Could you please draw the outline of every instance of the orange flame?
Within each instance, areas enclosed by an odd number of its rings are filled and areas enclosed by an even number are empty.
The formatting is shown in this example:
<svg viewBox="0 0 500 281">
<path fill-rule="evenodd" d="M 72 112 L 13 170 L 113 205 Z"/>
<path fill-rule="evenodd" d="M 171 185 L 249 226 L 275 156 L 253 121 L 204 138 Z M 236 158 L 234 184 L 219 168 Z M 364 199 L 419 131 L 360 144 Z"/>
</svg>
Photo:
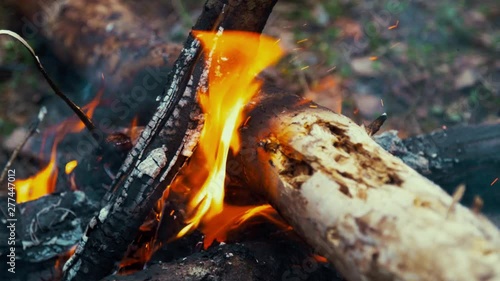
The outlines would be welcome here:
<svg viewBox="0 0 500 281">
<path fill-rule="evenodd" d="M 27 179 L 23 180 L 16 180 L 16 199 L 17 203 L 28 202 L 26 201 L 34 200 L 45 195 L 53 192 L 55 187 L 58 173 L 56 165 L 56 147 L 58 143 L 54 142 L 51 153 L 49 164 L 41 171 L 35 175 Z"/>
<path fill-rule="evenodd" d="M 328 261 L 326 257 L 315 254 L 314 253 L 313 257 L 317 262 L 322 263 L 328 263 Z"/>
<path fill-rule="evenodd" d="M 84 123 L 80 120 L 75 117 L 77 116 L 74 116 L 68 120 L 67 121 L 59 125 L 61 130 L 64 130 L 65 133 L 77 133 L 85 129 L 85 127 Z M 89 103 L 82 107 L 82 111 L 84 111 L 89 118 L 92 118 L 94 114 L 95 110 L 101 101 L 104 91 L 103 87 L 97 94 Z M 72 125 L 75 127 L 70 127 L 70 125 Z"/>
<path fill-rule="evenodd" d="M 130 139 L 134 142 L 137 140 L 140 135 L 140 133 L 138 129 L 138 116 L 135 116 L 133 119 L 129 129 L 129 133 Z"/>
<path fill-rule="evenodd" d="M 287 229 L 291 227 L 281 219 L 274 208 L 268 204 L 257 206 L 234 206 L 225 204 L 222 212 L 203 225 L 203 231 L 206 235 L 204 239 L 204 248 L 206 249 L 211 245 L 214 240 L 221 242 L 226 241 L 228 233 L 232 230 L 236 229 L 251 218 L 259 215 L 283 229 Z"/>
<path fill-rule="evenodd" d="M 197 31 L 193 33 L 202 43 L 209 68 L 208 79 L 208 92 L 201 90 L 198 94 L 201 107 L 205 114 L 205 123 L 201 134 L 197 150 L 203 157 L 194 157 L 192 162 L 202 159 L 199 163 L 190 163 L 191 167 L 202 167 L 206 175 L 199 190 L 193 194 L 188 204 L 188 213 L 190 217 L 186 220 L 187 225 L 179 232 L 177 237 L 181 237 L 201 224 L 207 224 L 224 210 L 224 184 L 226 168 L 226 163 L 230 146 L 234 153 L 238 151 L 240 144 L 237 129 L 245 119 L 242 113 L 244 107 L 260 89 L 262 83 L 255 79 L 256 75 L 279 59 L 283 53 L 276 40 L 269 37 L 253 33 L 237 31 L 221 31 L 216 33 Z"/>
<path fill-rule="evenodd" d="M 81 131 L 85 128 L 84 123 L 75 117 L 71 117 L 59 124 L 55 128 L 47 130 L 50 133 L 54 132 L 55 136 L 52 146 L 50 160 L 48 165 L 35 175 L 23 180 L 16 180 L 16 191 L 17 189 L 16 199 L 18 203 L 34 200 L 51 193 L 55 190 L 58 173 L 57 168 L 57 146 L 66 134 L 71 133 L 77 133 Z M 101 89 L 94 99 L 89 103 L 81 108 L 90 118 L 91 118 L 100 102 L 104 91 Z M 65 170 L 66 174 L 70 174 L 72 170 L 76 167 L 77 162 L 74 160 L 66 164 Z M 74 174 L 70 179 L 72 189 L 75 190 L 76 186 L 74 183 Z"/>
<path fill-rule="evenodd" d="M 65 165 L 65 173 L 69 175 L 74 170 L 78 164 L 78 161 L 74 160 L 70 161 Z"/>
</svg>

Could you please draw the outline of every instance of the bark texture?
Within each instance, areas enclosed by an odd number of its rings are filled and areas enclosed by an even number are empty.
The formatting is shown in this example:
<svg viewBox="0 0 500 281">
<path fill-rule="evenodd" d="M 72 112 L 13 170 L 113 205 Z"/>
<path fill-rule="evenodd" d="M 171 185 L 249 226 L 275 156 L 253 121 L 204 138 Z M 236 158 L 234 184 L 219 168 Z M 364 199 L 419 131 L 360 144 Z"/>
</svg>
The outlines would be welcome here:
<svg viewBox="0 0 500 281">
<path fill-rule="evenodd" d="M 248 185 L 266 195 L 275 207 L 303 238 L 330 261 L 349 280 L 500 280 L 500 233 L 497 228 L 481 215 L 476 214 L 459 204 L 439 187 L 407 166 L 399 159 L 386 152 L 369 137 L 365 130 L 347 118 L 312 104 L 304 103 L 287 96 L 281 97 L 276 93 L 261 102 L 250 114 L 251 118 L 241 132 L 244 143 L 239 160 Z"/>
<path fill-rule="evenodd" d="M 141 134 L 138 141 L 129 153 L 111 186 L 111 191 L 104 197 L 105 203 L 99 214 L 92 218 L 74 254 L 64 266 L 64 280 L 97 280 L 111 273 L 122 258 L 142 224 L 189 155 L 183 153 L 190 137 L 188 130 L 195 130 L 198 120 L 192 118 L 196 108 L 196 89 L 206 83 L 200 78 L 205 63 L 198 64 L 200 53 L 199 42 L 190 34 L 187 39 L 183 49 L 169 76 L 164 94 L 159 98 L 160 102 L 153 116 Z M 214 1 L 208 0 L 205 4 L 204 9 L 193 29 L 198 30 L 225 30 L 252 24 L 254 26 L 245 26 L 248 31 L 261 32 L 276 1 L 249 1 L 253 5 L 240 5 L 240 1 Z M 245 21 L 251 17 L 258 17 L 257 21 Z"/>
</svg>

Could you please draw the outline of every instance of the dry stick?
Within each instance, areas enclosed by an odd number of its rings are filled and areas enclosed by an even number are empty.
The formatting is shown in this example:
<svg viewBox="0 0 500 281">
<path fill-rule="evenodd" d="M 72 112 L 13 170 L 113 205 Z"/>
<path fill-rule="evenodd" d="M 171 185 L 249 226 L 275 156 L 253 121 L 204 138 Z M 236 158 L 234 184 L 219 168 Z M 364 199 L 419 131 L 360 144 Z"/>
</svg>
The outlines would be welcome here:
<svg viewBox="0 0 500 281">
<path fill-rule="evenodd" d="M 37 132 L 39 124 L 42 122 L 47 112 L 46 107 L 42 106 L 38 114 L 37 118 L 26 135 L 23 140 L 16 148 L 13 152 L 2 172 L 0 176 L 0 183 L 3 182 L 4 178 L 16 157 L 32 135 L 36 132 Z"/>
<path fill-rule="evenodd" d="M 56 95 L 62 99 L 73 111 L 79 118 L 83 122 L 86 127 L 91 133 L 95 140 L 99 142 L 100 138 L 99 136 L 103 135 L 97 127 L 93 123 L 90 119 L 81 109 L 81 108 L 71 101 L 56 85 L 49 76 L 45 70 L 38 57 L 27 41 L 20 36 L 16 33 L 8 30 L 0 30 L 0 35 L 8 35 L 22 43 L 23 46 L 28 50 L 35 61 L 35 64 L 46 80 Z"/>
</svg>

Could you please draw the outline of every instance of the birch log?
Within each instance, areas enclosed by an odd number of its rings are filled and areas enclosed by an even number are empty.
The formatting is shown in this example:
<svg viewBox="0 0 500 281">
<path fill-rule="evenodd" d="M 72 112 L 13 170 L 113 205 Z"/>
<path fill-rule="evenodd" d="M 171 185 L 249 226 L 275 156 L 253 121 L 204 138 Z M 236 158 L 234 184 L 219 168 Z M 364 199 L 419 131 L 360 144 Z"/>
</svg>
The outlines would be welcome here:
<svg viewBox="0 0 500 281">
<path fill-rule="evenodd" d="M 259 101 L 257 106 L 249 114 L 250 118 L 245 127 L 241 128 L 242 149 L 236 159 L 241 164 L 243 173 L 249 187 L 265 195 L 281 214 L 307 242 L 328 259 L 349 280 L 454 280 L 500 280 L 500 234 L 497 228 L 485 218 L 454 202 L 452 198 L 439 187 L 407 166 L 399 159 L 385 151 L 370 138 L 364 129 L 348 118 L 299 99 L 275 93 Z"/>
</svg>

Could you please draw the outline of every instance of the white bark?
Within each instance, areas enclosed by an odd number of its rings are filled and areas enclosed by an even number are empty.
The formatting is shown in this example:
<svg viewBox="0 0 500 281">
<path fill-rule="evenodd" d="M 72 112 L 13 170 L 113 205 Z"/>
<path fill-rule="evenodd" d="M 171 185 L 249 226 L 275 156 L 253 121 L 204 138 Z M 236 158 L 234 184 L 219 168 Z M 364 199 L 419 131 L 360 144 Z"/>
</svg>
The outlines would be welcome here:
<svg viewBox="0 0 500 281">
<path fill-rule="evenodd" d="M 485 218 L 458 204 L 450 209 L 453 199 L 438 186 L 416 172 L 377 145 L 362 128 L 346 117 L 308 104 L 291 109 L 277 109 L 276 105 L 266 106 L 264 100 L 252 113 L 246 128 L 241 129 L 243 144 L 240 160 L 250 186 L 266 195 L 288 222 L 321 254 L 328 258 L 348 280 L 454 280 L 500 280 L 500 231 Z"/>
</svg>

